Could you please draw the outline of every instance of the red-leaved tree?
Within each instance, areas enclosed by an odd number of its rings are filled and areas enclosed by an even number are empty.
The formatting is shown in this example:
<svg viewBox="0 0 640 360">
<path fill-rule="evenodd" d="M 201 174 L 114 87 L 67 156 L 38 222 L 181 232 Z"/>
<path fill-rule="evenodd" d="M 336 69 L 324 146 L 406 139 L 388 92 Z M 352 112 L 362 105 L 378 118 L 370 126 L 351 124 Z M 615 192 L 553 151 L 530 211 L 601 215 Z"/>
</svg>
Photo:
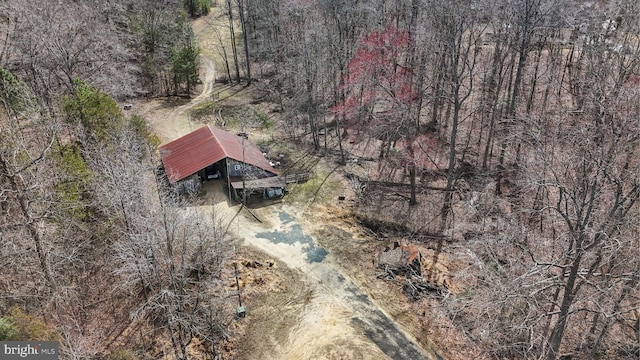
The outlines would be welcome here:
<svg viewBox="0 0 640 360">
<path fill-rule="evenodd" d="M 345 124 L 348 129 L 353 130 L 357 139 L 365 137 L 380 140 L 380 159 L 386 158 L 390 149 L 402 144 L 403 166 L 408 169 L 412 184 L 415 185 L 416 160 L 415 142 L 425 136 L 425 131 L 420 125 L 419 117 L 421 104 L 419 94 L 421 82 L 414 69 L 416 60 L 414 43 L 409 32 L 390 26 L 384 30 L 370 33 L 359 40 L 357 51 L 349 63 L 347 74 L 343 80 L 345 99 L 330 110 Z M 415 193 L 415 186 L 412 185 L 411 204 L 416 204 Z"/>
<path fill-rule="evenodd" d="M 335 114 L 342 117 L 347 127 L 354 130 L 357 134 L 370 136 L 382 140 L 385 144 L 390 141 L 398 140 L 403 123 L 406 119 L 410 105 L 416 100 L 416 93 L 413 88 L 413 73 L 407 59 L 412 43 L 408 32 L 390 26 L 383 31 L 372 32 L 359 40 L 356 53 L 349 63 L 347 74 L 343 80 L 343 86 L 345 90 L 345 100 L 331 109 Z"/>
</svg>

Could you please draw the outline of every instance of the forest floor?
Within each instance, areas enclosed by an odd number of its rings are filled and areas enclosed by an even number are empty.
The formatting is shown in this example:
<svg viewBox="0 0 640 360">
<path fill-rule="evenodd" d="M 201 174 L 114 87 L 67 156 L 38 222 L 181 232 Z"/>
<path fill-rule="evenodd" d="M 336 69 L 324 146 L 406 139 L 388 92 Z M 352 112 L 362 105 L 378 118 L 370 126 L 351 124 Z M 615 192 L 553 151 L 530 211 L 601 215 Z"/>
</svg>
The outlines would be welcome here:
<svg viewBox="0 0 640 360">
<path fill-rule="evenodd" d="M 319 162 L 314 165 L 332 180 L 313 182 L 313 193 L 294 199 L 285 198 L 282 202 L 253 204 L 250 208 L 260 221 L 221 195 L 224 191 L 219 181 L 204 184 L 204 195 L 198 205 L 203 213 L 214 211 L 230 221 L 229 235 L 237 241 L 235 260 L 239 266 L 243 303 L 247 310 L 247 316 L 232 323 L 231 339 L 221 348 L 225 358 L 244 359 L 341 359 L 348 358 L 371 359 L 440 359 L 424 331 L 424 323 L 396 285 L 376 278 L 374 263 L 376 248 L 386 245 L 366 234 L 354 220 L 347 203 L 334 200 L 322 201 L 315 198 L 320 191 L 332 193 L 348 191 L 345 184 L 327 170 L 328 164 Z M 152 99 L 134 103 L 133 112 L 143 116 L 162 143 L 173 140 L 207 123 L 220 126 L 220 122 L 226 123 L 228 130 L 240 131 L 237 123 L 223 120 L 220 112 L 204 118 L 193 115 L 200 110 L 228 106 L 254 108 L 253 112 L 262 111 L 256 101 L 257 92 L 239 85 L 234 86 L 216 82 L 216 66 L 205 41 L 206 27 L 211 25 L 214 14 L 195 21 L 194 29 L 204 47 L 201 58 L 202 83 L 198 96 L 190 99 Z M 250 140 L 279 137 L 277 129 L 264 133 L 252 132 Z M 235 287 L 235 281 L 230 281 L 229 288 Z M 219 107 L 210 107 L 215 102 Z"/>
</svg>

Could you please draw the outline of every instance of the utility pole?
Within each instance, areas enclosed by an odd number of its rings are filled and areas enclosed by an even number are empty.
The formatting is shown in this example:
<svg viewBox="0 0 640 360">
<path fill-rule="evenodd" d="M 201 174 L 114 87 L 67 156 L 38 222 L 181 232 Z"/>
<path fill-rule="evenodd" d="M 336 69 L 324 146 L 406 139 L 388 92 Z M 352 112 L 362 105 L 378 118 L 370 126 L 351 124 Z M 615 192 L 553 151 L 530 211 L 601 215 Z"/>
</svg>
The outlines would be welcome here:
<svg viewBox="0 0 640 360">
<path fill-rule="evenodd" d="M 232 206 L 231 187 L 230 178 L 229 166 L 229 162 L 228 157 L 225 161 L 226 170 L 227 184 L 228 190 L 229 206 Z"/>
<path fill-rule="evenodd" d="M 245 171 L 246 162 L 245 155 L 245 136 L 249 136 L 248 135 L 245 131 L 244 123 L 243 121 L 242 132 L 243 136 L 241 136 L 242 156 L 242 163 L 241 167 L 242 171 L 242 185 L 243 189 L 242 202 L 243 206 L 246 206 L 246 195 L 247 191 L 245 181 L 246 172 Z"/>
<path fill-rule="evenodd" d="M 240 291 L 238 273 L 237 264 L 238 263 L 234 262 L 234 267 L 236 283 L 237 287 L 238 303 L 237 311 L 236 312 L 238 317 L 245 317 L 246 313 L 245 309 L 242 305 Z"/>
</svg>

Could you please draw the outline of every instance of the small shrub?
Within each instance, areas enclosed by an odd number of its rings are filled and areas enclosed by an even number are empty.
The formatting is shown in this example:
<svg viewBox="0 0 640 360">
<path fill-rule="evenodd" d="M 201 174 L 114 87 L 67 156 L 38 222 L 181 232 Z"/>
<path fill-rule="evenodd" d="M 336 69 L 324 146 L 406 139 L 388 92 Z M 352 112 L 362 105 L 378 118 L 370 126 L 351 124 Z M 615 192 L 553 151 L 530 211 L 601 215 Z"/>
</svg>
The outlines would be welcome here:
<svg viewBox="0 0 640 360">
<path fill-rule="evenodd" d="M 17 334 L 17 330 L 15 325 L 10 320 L 6 318 L 0 317 L 0 341 L 8 341 L 13 340 L 15 335 Z"/>
<path fill-rule="evenodd" d="M 73 124 L 80 122 L 88 132 L 99 139 L 104 140 L 109 138 L 108 133 L 111 130 L 119 127 L 122 123 L 123 115 L 114 99 L 102 92 L 96 87 L 87 85 L 81 80 L 74 81 L 74 92 L 72 95 L 64 96 L 62 100 L 63 110 L 65 112 L 67 121 Z"/>
<path fill-rule="evenodd" d="M 30 96 L 24 84 L 21 80 L 12 73 L 4 68 L 0 67 L 0 97 L 8 108 L 18 112 L 26 110 L 31 101 Z"/>
<path fill-rule="evenodd" d="M 67 215 L 80 220 L 85 219 L 87 215 L 82 199 L 87 183 L 91 175 L 91 172 L 82 156 L 80 149 L 74 145 L 61 145 L 56 148 L 57 160 L 62 172 L 67 175 L 64 179 L 57 184 L 55 188 L 59 197 L 57 202 L 62 205 L 63 210 Z"/>
<path fill-rule="evenodd" d="M 456 295 L 457 298 L 460 299 L 471 299 L 475 296 L 476 290 L 473 288 L 468 287 L 464 289 L 464 291 Z"/>
<path fill-rule="evenodd" d="M 265 129 L 269 129 L 274 125 L 272 120 L 265 114 L 261 112 L 258 111 L 254 111 L 256 116 L 260 121 L 262 125 Z"/>
<path fill-rule="evenodd" d="M 502 273 L 503 269 L 502 267 L 497 261 L 493 260 L 489 260 L 486 264 L 486 268 L 491 272 L 495 274 L 499 274 Z"/>
<path fill-rule="evenodd" d="M 136 356 L 129 351 L 130 350 L 123 349 L 119 349 L 109 355 L 107 359 L 110 360 L 132 360 L 136 359 Z"/>
<path fill-rule="evenodd" d="M 161 142 L 157 135 L 153 134 L 150 130 L 145 120 L 142 116 L 138 115 L 133 115 L 129 120 L 129 124 L 134 130 L 141 138 L 145 138 L 151 145 L 155 147 L 159 146 Z"/>
<path fill-rule="evenodd" d="M 185 0 L 184 3 L 185 11 L 186 9 L 191 17 L 196 17 L 208 15 L 212 6 L 212 0 L 191 0 L 189 1 Z"/>
<path fill-rule="evenodd" d="M 18 307 L 13 307 L 6 318 L 10 323 L 14 324 L 15 329 L 15 333 L 12 334 L 11 340 L 21 341 L 42 340 L 56 341 L 59 337 L 58 335 L 47 323 L 28 314 Z"/>
</svg>

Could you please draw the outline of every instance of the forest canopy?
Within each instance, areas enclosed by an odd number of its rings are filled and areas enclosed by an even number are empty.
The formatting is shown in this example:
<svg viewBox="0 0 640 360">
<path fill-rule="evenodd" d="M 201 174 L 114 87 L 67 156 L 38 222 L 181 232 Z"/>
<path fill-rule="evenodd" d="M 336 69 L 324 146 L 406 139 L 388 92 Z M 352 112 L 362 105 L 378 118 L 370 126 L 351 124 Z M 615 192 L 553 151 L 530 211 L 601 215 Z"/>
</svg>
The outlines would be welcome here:
<svg viewBox="0 0 640 360">
<path fill-rule="evenodd" d="M 214 215 L 202 222 L 158 174 L 157 140 L 143 118 L 121 111 L 121 101 L 189 97 L 201 85 L 200 58 L 215 57 L 218 84 L 241 85 L 259 91 L 273 109 L 264 122 L 274 121 L 279 139 L 324 159 L 346 174 L 356 200 L 355 215 L 396 230 L 398 236 L 429 249 L 435 265 L 455 250 L 471 259 L 459 273 L 459 287 L 438 285 L 441 296 L 429 298 L 422 311 L 428 319 L 444 319 L 477 356 L 488 359 L 636 359 L 640 354 L 640 9 L 639 1 L 519 0 L 504 1 L 378 0 L 227 0 L 2 2 L 0 6 L 0 215 L 0 269 L 0 340 L 32 337 L 61 340 L 65 358 L 98 358 L 117 353 L 116 340 L 130 324 L 144 324 L 166 339 L 175 359 L 186 359 L 193 339 L 198 338 L 212 358 L 229 335 L 228 314 L 221 313 L 221 274 L 231 251 L 223 220 Z M 192 18 L 207 15 L 213 19 L 205 42 L 189 25 Z M 129 344 L 144 359 L 146 338 L 133 334 Z"/>
</svg>

